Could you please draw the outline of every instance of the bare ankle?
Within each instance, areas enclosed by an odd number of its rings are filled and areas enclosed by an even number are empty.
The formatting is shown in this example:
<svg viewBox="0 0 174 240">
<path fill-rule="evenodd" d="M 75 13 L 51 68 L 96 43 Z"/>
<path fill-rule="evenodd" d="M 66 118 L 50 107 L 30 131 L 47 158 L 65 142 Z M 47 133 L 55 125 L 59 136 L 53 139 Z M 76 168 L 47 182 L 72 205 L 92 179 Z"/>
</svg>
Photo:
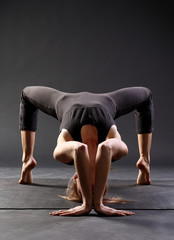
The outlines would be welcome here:
<svg viewBox="0 0 174 240">
<path fill-rule="evenodd" d="M 143 157 L 143 159 L 146 163 L 150 164 L 150 155 L 148 154 L 140 154 L 140 159 L 142 159 Z"/>
<path fill-rule="evenodd" d="M 22 160 L 23 163 L 27 163 L 29 160 L 33 158 L 33 156 L 32 155 L 28 155 L 28 156 L 23 155 Z"/>
</svg>

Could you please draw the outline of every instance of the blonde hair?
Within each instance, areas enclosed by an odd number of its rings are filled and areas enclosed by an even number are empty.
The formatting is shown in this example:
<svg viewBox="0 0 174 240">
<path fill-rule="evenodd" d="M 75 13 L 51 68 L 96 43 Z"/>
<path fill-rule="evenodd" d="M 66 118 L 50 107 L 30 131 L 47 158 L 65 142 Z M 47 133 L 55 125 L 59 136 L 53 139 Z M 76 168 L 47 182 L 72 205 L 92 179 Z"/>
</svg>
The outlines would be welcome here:
<svg viewBox="0 0 174 240">
<path fill-rule="evenodd" d="M 67 200 L 76 202 L 80 202 L 80 203 L 82 202 L 82 198 L 81 194 L 78 193 L 76 179 L 75 179 L 77 175 L 77 173 L 76 172 L 70 180 L 69 180 L 66 191 L 66 196 L 57 195 L 60 197 Z M 111 197 L 111 199 L 108 195 L 107 197 L 103 198 L 103 203 L 113 204 L 116 203 L 122 203 L 131 202 L 133 201 L 126 200 L 119 197 Z M 104 197 L 107 192 L 108 188 L 108 186 L 107 185 L 104 195 Z"/>
</svg>

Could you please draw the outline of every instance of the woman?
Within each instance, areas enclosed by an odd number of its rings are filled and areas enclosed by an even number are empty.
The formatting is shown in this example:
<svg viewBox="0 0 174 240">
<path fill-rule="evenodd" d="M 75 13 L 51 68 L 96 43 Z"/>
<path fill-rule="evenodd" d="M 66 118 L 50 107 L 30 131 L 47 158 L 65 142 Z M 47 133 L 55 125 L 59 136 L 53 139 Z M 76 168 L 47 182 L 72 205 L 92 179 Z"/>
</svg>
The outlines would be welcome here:
<svg viewBox="0 0 174 240">
<path fill-rule="evenodd" d="M 127 154 L 128 150 L 126 144 L 122 141 L 115 124 L 115 119 L 134 110 L 135 110 L 136 128 L 137 128 L 140 157 L 137 163 L 139 170 L 139 174 L 137 180 L 137 184 L 150 184 L 150 152 L 152 135 L 153 117 L 153 108 L 152 95 L 149 89 L 142 87 L 134 87 L 121 89 L 113 92 L 102 94 L 96 94 L 87 92 L 73 93 L 67 93 L 46 87 L 33 86 L 27 87 L 22 91 L 20 107 L 20 125 L 23 153 L 22 161 L 23 161 L 20 183 L 32 183 L 32 170 L 37 164 L 33 156 L 38 109 L 56 118 L 60 121 L 60 132 L 53 155 L 55 159 L 66 164 L 74 164 L 77 173 L 75 179 L 77 184 L 78 192 L 82 198 L 82 205 L 68 210 L 61 210 L 50 214 L 63 216 L 72 215 L 81 215 L 88 214 L 92 208 L 98 213 L 108 215 L 120 215 L 122 216 L 135 214 L 127 211 L 118 210 L 108 207 L 103 204 L 103 197 L 106 190 L 108 176 L 111 164 L 111 162 L 119 159 Z"/>
</svg>

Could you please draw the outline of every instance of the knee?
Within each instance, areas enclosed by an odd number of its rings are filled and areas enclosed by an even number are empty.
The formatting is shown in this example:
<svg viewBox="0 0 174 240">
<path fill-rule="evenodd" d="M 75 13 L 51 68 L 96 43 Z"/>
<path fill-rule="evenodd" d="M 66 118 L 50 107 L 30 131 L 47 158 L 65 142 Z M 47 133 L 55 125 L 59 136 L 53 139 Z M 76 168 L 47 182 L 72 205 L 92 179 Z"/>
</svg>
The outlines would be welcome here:
<svg viewBox="0 0 174 240">
<path fill-rule="evenodd" d="M 24 96 L 25 98 L 25 87 L 21 92 L 21 102 L 24 102 L 25 101 Z"/>
<path fill-rule="evenodd" d="M 98 147 L 100 152 L 103 154 L 106 154 L 111 155 L 112 153 L 112 149 L 110 145 L 105 142 L 101 143 L 100 143 Z"/>
<path fill-rule="evenodd" d="M 77 156 L 85 154 L 87 151 L 87 145 L 82 143 L 77 143 L 79 144 L 75 145 L 73 151 L 74 149 L 74 155 Z"/>
<path fill-rule="evenodd" d="M 21 92 L 21 96 L 20 97 L 21 103 L 26 103 L 26 97 L 25 99 L 26 95 L 26 91 L 27 87 L 25 87 Z"/>
<path fill-rule="evenodd" d="M 33 91 L 35 87 L 31 86 L 27 86 L 22 90 L 21 94 L 22 98 L 26 98 L 31 95 L 31 94 Z"/>
<path fill-rule="evenodd" d="M 151 102 L 152 98 L 152 93 L 150 89 L 148 88 L 146 88 L 148 96 L 148 98 Z"/>
<path fill-rule="evenodd" d="M 31 88 L 29 86 L 25 86 L 27 87 L 23 88 L 22 93 L 22 95 L 26 95 L 27 91 Z"/>
<path fill-rule="evenodd" d="M 146 87 L 142 87 L 142 88 L 144 91 L 146 95 L 148 100 L 152 100 L 152 93 L 150 89 Z"/>
<path fill-rule="evenodd" d="M 53 157 L 55 160 L 59 160 L 62 156 L 62 155 L 59 151 L 57 147 L 56 147 L 53 152 Z"/>
</svg>

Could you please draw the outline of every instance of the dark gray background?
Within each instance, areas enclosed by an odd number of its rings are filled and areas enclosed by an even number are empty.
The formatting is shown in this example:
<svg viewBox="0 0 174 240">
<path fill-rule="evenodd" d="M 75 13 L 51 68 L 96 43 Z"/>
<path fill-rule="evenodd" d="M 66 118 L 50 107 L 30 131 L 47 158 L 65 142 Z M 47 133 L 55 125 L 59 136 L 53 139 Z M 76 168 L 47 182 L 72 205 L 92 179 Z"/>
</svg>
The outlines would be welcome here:
<svg viewBox="0 0 174 240">
<path fill-rule="evenodd" d="M 129 86 L 145 86 L 151 89 L 153 93 L 155 109 L 155 127 L 151 157 L 153 165 L 162 164 L 173 164 L 174 147 L 173 142 L 173 125 L 174 119 L 173 104 L 174 50 L 174 26 L 173 16 L 174 8 L 171 1 L 114 1 L 110 0 L 100 1 L 81 0 L 77 1 L 55 0 L 37 0 L 33 1 L 23 0 L 0 0 L 0 109 L 1 113 L 0 122 L 0 166 L 20 166 L 22 153 L 18 125 L 18 119 L 20 92 L 26 85 L 42 85 L 56 88 L 63 91 L 72 92 L 82 91 L 101 92 L 106 92 Z M 51 156 L 55 145 L 59 127 L 57 120 L 39 112 L 39 120 L 35 151 L 35 156 L 40 166 L 58 166 Z M 138 150 L 135 130 L 134 115 L 130 114 L 117 120 L 117 125 L 123 139 L 129 147 L 129 155 L 122 161 L 124 165 L 135 164 L 138 156 Z"/>
</svg>

